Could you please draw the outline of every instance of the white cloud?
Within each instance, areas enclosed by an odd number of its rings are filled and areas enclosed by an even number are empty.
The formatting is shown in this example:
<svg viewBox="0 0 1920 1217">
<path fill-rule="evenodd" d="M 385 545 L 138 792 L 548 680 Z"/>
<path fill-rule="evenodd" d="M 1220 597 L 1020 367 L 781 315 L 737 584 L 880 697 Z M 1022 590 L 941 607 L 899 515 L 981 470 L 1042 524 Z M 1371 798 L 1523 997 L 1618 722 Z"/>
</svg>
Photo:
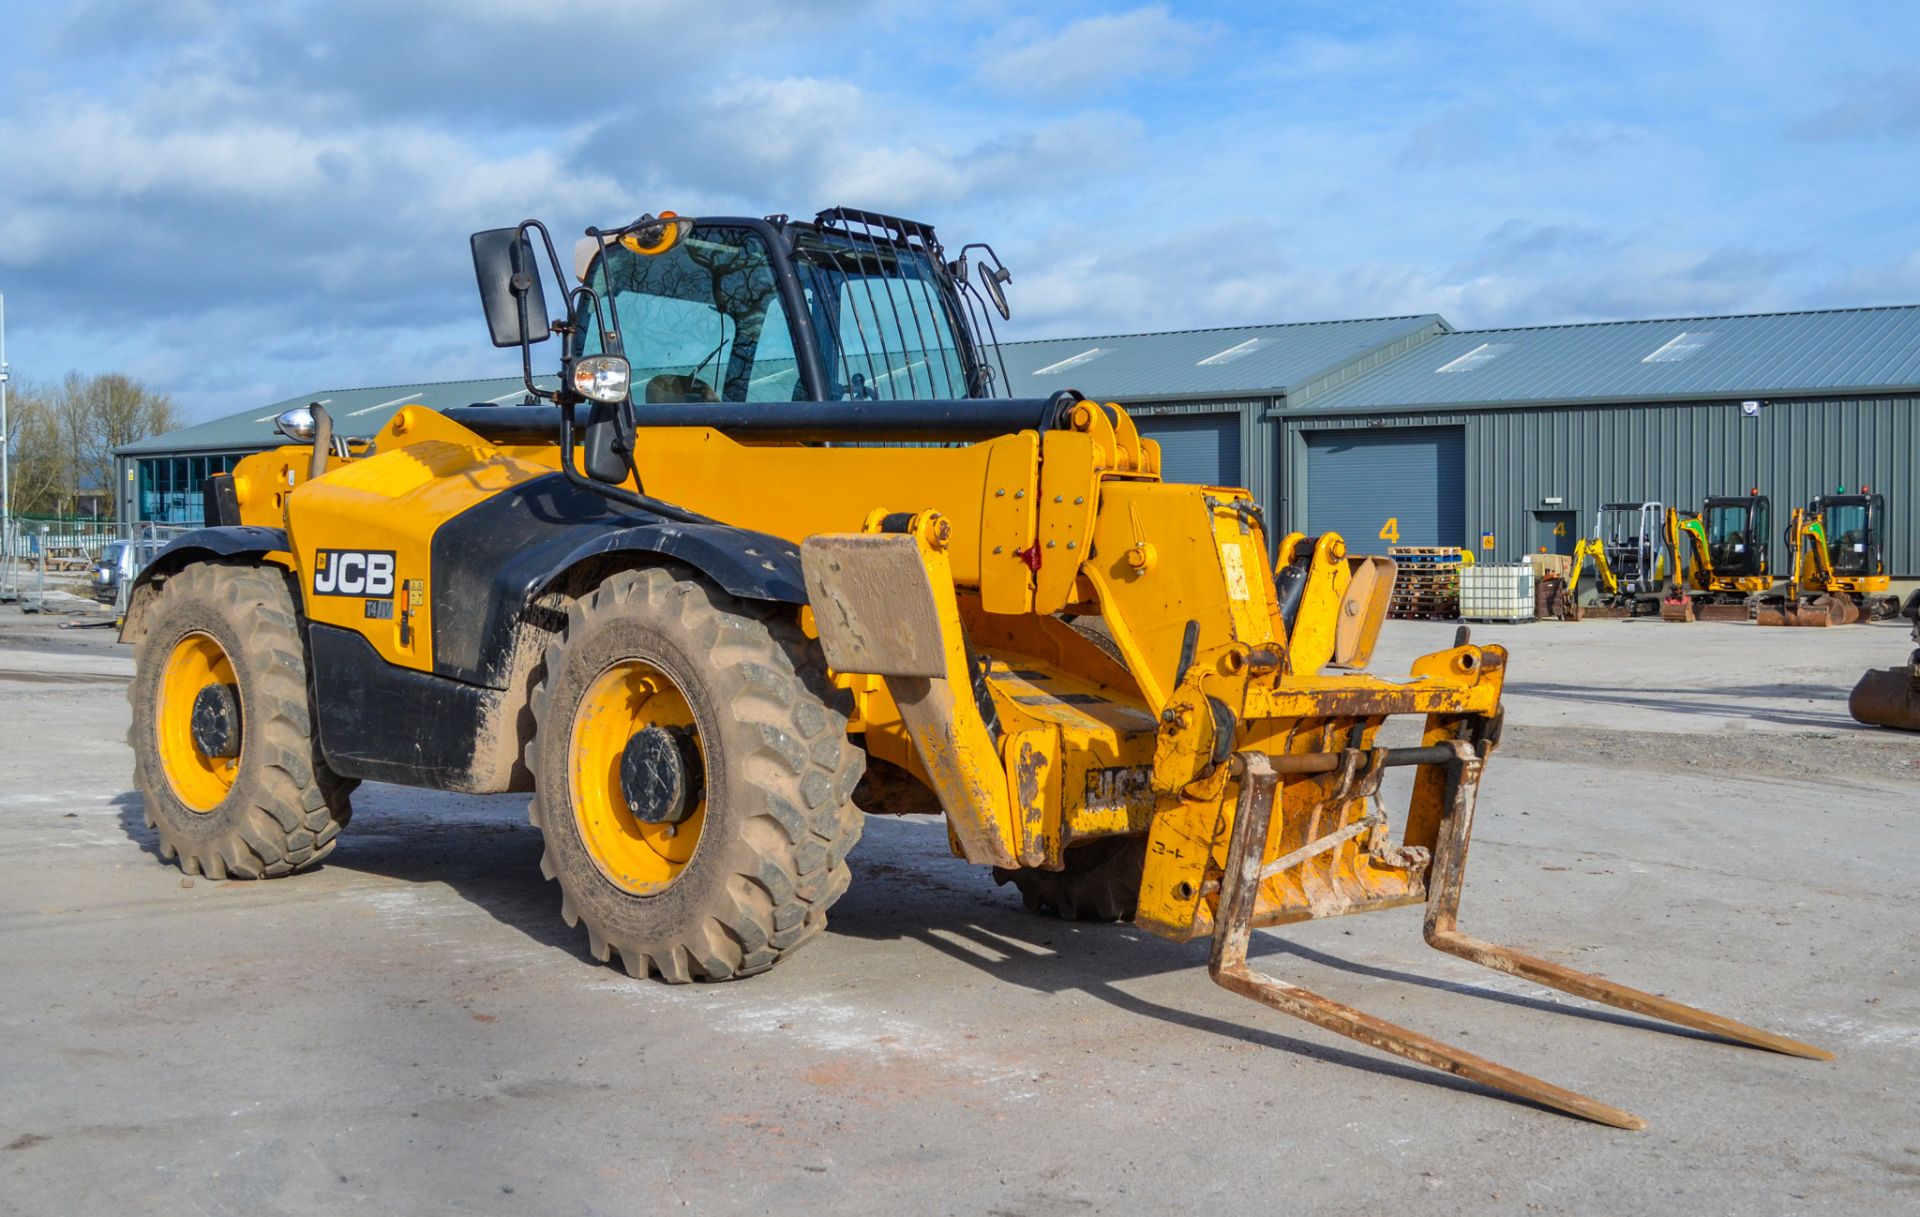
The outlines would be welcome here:
<svg viewBox="0 0 1920 1217">
<path fill-rule="evenodd" d="M 1046 195 L 1068 178 L 1107 173 L 1126 165 L 1143 134 L 1140 122 L 1125 114 L 1075 113 L 1036 122 L 987 125 L 873 93 L 849 81 L 799 77 L 727 83 L 670 111 L 651 111 L 610 123 L 595 136 L 580 159 L 592 163 L 614 162 L 625 148 L 646 147 L 649 165 L 661 166 L 649 184 L 651 194 L 687 193 L 742 201 L 756 211 L 783 204 L 805 208 L 844 203 L 891 211 L 942 209 L 973 198 L 1029 198 Z"/>
<path fill-rule="evenodd" d="M 1121 13 L 1084 18 L 1049 34 L 1037 36 L 1006 52 L 985 48 L 980 73 L 988 82 L 1011 92 L 1058 97 L 1107 88 L 1151 72 L 1179 73 L 1190 67 L 1196 55 L 1214 36 L 1209 28 L 1177 18 L 1162 4 Z"/>
</svg>

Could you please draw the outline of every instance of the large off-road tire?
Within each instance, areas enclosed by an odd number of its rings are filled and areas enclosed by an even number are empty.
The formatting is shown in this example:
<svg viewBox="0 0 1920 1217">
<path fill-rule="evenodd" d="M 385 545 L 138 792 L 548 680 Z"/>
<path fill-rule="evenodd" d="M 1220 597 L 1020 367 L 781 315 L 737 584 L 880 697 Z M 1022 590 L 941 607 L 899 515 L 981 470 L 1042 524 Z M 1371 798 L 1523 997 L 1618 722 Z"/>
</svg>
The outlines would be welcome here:
<svg viewBox="0 0 1920 1217">
<path fill-rule="evenodd" d="M 1029 911 L 1068 920 L 1127 921 L 1135 916 L 1146 851 L 1146 837 L 1140 836 L 1099 838 L 1066 850 L 1063 871 L 993 868 L 997 884 L 1013 883 Z"/>
<path fill-rule="evenodd" d="M 359 783 L 333 775 L 320 753 L 309 704 L 308 664 L 294 595 L 285 572 L 276 568 L 200 563 L 167 578 L 149 609 L 136 650 L 136 675 L 129 688 L 136 782 L 145 799 L 146 823 L 157 831 L 160 851 L 187 872 L 218 879 L 276 877 L 310 867 L 331 853 L 351 813 L 349 794 Z"/>
<path fill-rule="evenodd" d="M 812 644 L 784 617 L 665 569 L 615 573 L 570 607 L 565 631 L 548 648 L 531 697 L 537 727 L 526 756 L 537 785 L 529 816 L 544 836 L 543 873 L 560 884 L 563 916 L 570 925 L 585 922 L 591 954 L 605 963 L 616 951 L 628 974 L 677 982 L 733 979 L 763 971 L 825 929 L 827 910 L 848 886 L 846 858 L 864 823 L 852 797 L 866 758 L 846 737 L 846 719 Z M 631 802 L 635 772 L 646 774 L 651 804 Z M 636 770 L 628 755 L 657 758 L 671 758 Z"/>
</svg>

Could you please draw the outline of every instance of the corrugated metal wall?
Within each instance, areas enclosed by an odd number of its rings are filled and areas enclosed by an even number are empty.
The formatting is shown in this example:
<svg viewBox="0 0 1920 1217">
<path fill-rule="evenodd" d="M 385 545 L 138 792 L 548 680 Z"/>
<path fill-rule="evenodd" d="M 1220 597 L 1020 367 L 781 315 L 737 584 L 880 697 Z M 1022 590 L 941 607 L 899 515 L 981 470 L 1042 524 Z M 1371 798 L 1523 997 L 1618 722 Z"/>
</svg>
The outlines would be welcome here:
<svg viewBox="0 0 1920 1217">
<path fill-rule="evenodd" d="M 1465 517 L 1467 535 L 1495 533 L 1494 560 L 1515 561 L 1532 543 L 1532 511 L 1552 508 L 1550 497 L 1576 513 L 1584 532 L 1601 501 L 1652 499 L 1694 509 L 1709 495 L 1741 493 L 1754 486 L 1773 499 L 1776 522 L 1782 528 L 1790 508 L 1834 487 L 1869 484 L 1888 497 L 1888 568 L 1900 579 L 1920 576 L 1920 396 L 1833 399 L 1774 399 L 1754 417 L 1744 416 L 1739 401 L 1317 415 L 1309 411 L 1284 416 L 1277 453 L 1282 486 L 1276 513 L 1287 527 L 1302 527 L 1307 483 L 1306 432 L 1331 428 L 1465 426 Z"/>
</svg>

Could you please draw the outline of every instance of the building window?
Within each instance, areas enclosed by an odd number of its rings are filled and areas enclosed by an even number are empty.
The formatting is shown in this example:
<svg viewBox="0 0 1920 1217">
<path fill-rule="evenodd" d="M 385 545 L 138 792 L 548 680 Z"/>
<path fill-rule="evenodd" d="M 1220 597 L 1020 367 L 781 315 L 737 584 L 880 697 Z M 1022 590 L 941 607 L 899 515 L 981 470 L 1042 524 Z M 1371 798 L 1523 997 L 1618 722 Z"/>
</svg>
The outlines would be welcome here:
<svg viewBox="0 0 1920 1217">
<path fill-rule="evenodd" d="M 136 519 L 145 522 L 196 525 L 205 524 L 203 489 L 205 479 L 215 473 L 230 472 L 240 458 L 237 454 L 189 455 L 141 459 L 138 463 Z"/>
</svg>

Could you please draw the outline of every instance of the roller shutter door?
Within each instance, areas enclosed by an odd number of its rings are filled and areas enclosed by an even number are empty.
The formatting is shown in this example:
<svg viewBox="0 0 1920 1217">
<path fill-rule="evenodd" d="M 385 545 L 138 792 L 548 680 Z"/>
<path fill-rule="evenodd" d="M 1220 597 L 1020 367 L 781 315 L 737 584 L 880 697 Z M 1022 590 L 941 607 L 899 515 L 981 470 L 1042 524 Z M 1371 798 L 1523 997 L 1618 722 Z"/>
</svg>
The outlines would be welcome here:
<svg viewBox="0 0 1920 1217">
<path fill-rule="evenodd" d="M 1245 482 L 1240 469 L 1239 414 L 1206 414 L 1137 417 L 1136 422 L 1142 434 L 1159 442 L 1161 449 L 1161 475 L 1164 482 L 1231 487 L 1241 486 Z"/>
<path fill-rule="evenodd" d="M 1400 545 L 1465 545 L 1464 518 L 1463 430 L 1455 427 L 1308 431 L 1307 528 L 1310 533 L 1336 531 L 1348 539 L 1354 552 L 1381 552 L 1388 543 L 1378 537 L 1388 519 L 1397 520 Z"/>
</svg>

